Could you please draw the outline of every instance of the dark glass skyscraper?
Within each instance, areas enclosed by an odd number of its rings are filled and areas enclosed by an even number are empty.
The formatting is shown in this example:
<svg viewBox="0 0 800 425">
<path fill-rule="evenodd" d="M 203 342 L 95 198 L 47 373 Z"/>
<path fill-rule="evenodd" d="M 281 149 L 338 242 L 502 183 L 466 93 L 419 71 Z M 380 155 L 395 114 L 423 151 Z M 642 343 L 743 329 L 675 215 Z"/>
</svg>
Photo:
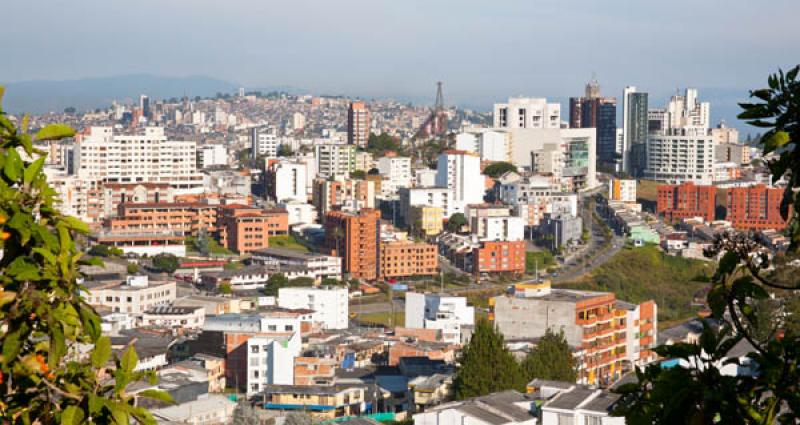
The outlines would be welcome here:
<svg viewBox="0 0 800 425">
<path fill-rule="evenodd" d="M 596 143 L 596 148 L 598 165 L 602 165 L 608 168 L 612 168 L 620 161 L 621 153 L 617 151 L 616 132 L 616 98 L 610 97 L 601 97 L 599 85 L 595 79 L 587 84 L 584 97 L 570 98 L 570 128 L 597 128 Z"/>
</svg>

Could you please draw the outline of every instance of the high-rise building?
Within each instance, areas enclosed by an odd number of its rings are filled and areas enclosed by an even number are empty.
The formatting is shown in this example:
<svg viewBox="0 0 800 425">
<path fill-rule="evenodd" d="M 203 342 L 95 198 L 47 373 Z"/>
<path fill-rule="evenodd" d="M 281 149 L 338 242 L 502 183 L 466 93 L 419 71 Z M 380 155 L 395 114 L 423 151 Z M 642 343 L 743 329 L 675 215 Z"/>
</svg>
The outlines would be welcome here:
<svg viewBox="0 0 800 425">
<path fill-rule="evenodd" d="M 333 255 L 342 257 L 342 273 L 349 273 L 351 278 L 373 280 L 378 278 L 380 270 L 380 247 L 379 243 L 380 233 L 380 211 L 373 209 L 363 208 L 357 213 L 349 213 L 341 211 L 331 211 L 326 214 L 325 223 L 325 243 Z"/>
<path fill-rule="evenodd" d="M 198 168 L 207 168 L 215 166 L 223 166 L 228 164 L 227 150 L 226 146 L 221 144 L 206 144 L 208 145 L 203 145 L 197 148 L 197 164 Z"/>
<path fill-rule="evenodd" d="M 644 170 L 646 159 L 646 151 L 648 132 L 648 93 L 637 92 L 636 87 L 628 86 L 623 91 L 623 170 L 628 173 L 634 176 L 640 175 Z"/>
<path fill-rule="evenodd" d="M 265 177 L 266 183 L 266 194 L 278 202 L 284 202 L 294 200 L 303 201 L 307 201 L 308 197 L 306 182 L 306 165 L 303 163 L 289 162 L 274 162 L 267 168 Z"/>
<path fill-rule="evenodd" d="M 613 179 L 609 181 L 609 190 L 608 197 L 609 201 L 616 201 L 628 203 L 636 203 L 636 193 L 637 181 L 632 179 Z"/>
<path fill-rule="evenodd" d="M 140 109 L 142 110 L 142 114 L 145 118 L 150 119 L 152 119 L 152 114 L 149 97 L 146 95 L 141 95 L 140 98 Z"/>
<path fill-rule="evenodd" d="M 548 103 L 545 98 L 534 98 L 512 97 L 505 103 L 499 103 L 494 105 L 494 127 L 499 128 L 560 128 L 561 124 L 560 103 Z"/>
<path fill-rule="evenodd" d="M 713 186 L 698 186 L 691 182 L 688 182 L 680 185 L 659 185 L 657 188 L 657 199 L 656 210 L 658 214 L 663 214 L 667 221 L 677 220 L 687 218 L 700 217 L 709 222 L 714 220 L 715 216 L 716 196 L 716 188 Z"/>
<path fill-rule="evenodd" d="M 697 89 L 687 88 L 684 95 L 677 94 L 671 97 L 666 106 L 662 109 L 651 109 L 648 113 L 648 127 L 651 132 L 664 131 L 677 128 L 693 127 L 710 128 L 710 102 L 699 102 Z"/>
<path fill-rule="evenodd" d="M 356 147 L 353 145 L 331 144 L 325 144 L 315 146 L 315 153 L 317 174 L 322 177 L 343 176 L 348 176 L 350 172 L 355 171 L 356 159 Z"/>
<path fill-rule="evenodd" d="M 411 159 L 407 157 L 401 157 L 391 153 L 387 153 L 386 155 L 378 160 L 377 166 L 379 173 L 388 179 L 384 184 L 391 186 L 384 192 L 395 193 L 399 187 L 411 187 Z"/>
<path fill-rule="evenodd" d="M 251 151 L 252 158 L 258 158 L 259 156 L 263 156 L 267 158 L 276 158 L 279 145 L 277 135 L 277 128 L 270 126 L 253 128 L 252 128 L 250 133 Z"/>
<path fill-rule="evenodd" d="M 510 162 L 512 149 L 511 140 L 511 134 L 506 131 L 499 131 L 487 129 L 476 129 L 463 132 L 456 135 L 456 149 L 471 152 L 479 155 L 482 161 L 505 162 Z"/>
<path fill-rule="evenodd" d="M 600 87 L 595 79 L 587 83 L 585 97 L 570 98 L 570 128 L 596 128 L 596 150 L 598 162 L 615 169 L 621 164 L 622 151 L 617 151 L 616 134 L 616 98 L 610 97 L 600 97 Z"/>
<path fill-rule="evenodd" d="M 361 101 L 350 102 L 348 110 L 348 115 L 347 138 L 348 144 L 363 147 L 367 146 L 370 133 L 370 113 L 366 106 L 365 102 Z"/>
<path fill-rule="evenodd" d="M 778 188 L 769 188 L 762 184 L 745 188 L 732 188 L 727 191 L 727 215 L 726 220 L 730 221 L 735 228 L 746 230 L 763 230 L 770 229 L 781 230 L 785 228 L 787 223 L 780 214 L 780 206 L 785 190 Z"/>
<path fill-rule="evenodd" d="M 453 190 L 453 201 L 462 203 L 465 205 L 482 203 L 485 191 L 485 178 L 481 173 L 479 156 L 465 151 L 448 150 L 439 154 L 437 165 L 436 186 Z"/>
<path fill-rule="evenodd" d="M 714 178 L 714 171 L 715 149 L 710 129 L 702 127 L 684 127 L 680 128 L 672 128 L 649 134 L 646 146 L 646 154 L 645 169 L 640 175 L 646 178 L 671 184 L 681 184 L 685 182 L 692 182 L 703 185 L 713 184 Z"/>
<path fill-rule="evenodd" d="M 396 279 L 417 276 L 432 276 L 438 274 L 438 249 L 436 245 L 430 244 L 423 242 L 414 242 L 407 240 L 392 240 L 380 242 L 380 276 L 384 279 Z"/>
<path fill-rule="evenodd" d="M 347 329 L 349 317 L 348 290 L 344 287 L 325 287 L 313 288 L 305 287 L 296 287 L 280 288 L 278 292 L 278 305 L 283 308 L 294 309 L 304 309 L 313 310 L 313 321 L 321 323 L 324 329 Z"/>
</svg>

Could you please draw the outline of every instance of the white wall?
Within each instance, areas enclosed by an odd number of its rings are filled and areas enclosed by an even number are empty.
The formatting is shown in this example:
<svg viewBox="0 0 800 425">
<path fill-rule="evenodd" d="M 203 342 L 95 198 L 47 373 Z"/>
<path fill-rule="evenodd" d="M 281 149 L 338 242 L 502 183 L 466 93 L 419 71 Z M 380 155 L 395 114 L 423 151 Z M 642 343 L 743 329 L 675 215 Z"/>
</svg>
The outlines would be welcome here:
<svg viewBox="0 0 800 425">
<path fill-rule="evenodd" d="M 346 288 L 306 288 L 292 287 L 290 288 L 280 288 L 278 296 L 278 305 L 281 307 L 297 309 L 298 308 L 304 308 L 315 310 L 315 321 L 322 322 L 323 328 L 330 329 L 344 329 L 348 328 L 349 315 L 348 292 Z"/>
</svg>

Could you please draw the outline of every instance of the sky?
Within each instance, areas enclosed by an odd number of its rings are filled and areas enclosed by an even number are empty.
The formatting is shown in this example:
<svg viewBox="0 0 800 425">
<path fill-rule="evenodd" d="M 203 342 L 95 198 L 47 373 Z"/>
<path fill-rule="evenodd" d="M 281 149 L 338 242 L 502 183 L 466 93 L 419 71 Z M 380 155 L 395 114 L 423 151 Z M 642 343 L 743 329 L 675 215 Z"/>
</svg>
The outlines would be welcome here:
<svg viewBox="0 0 800 425">
<path fill-rule="evenodd" d="M 0 39 L 4 40 L 0 62 L 0 81 L 59 80 L 141 73 L 169 76 L 205 75 L 234 82 L 245 87 L 293 87 L 317 94 L 340 94 L 365 97 L 393 97 L 431 101 L 435 93 L 435 81 L 444 81 L 446 102 L 464 105 L 488 105 L 513 95 L 564 98 L 582 93 L 585 82 L 595 73 L 605 95 L 619 96 L 626 85 L 634 85 L 656 97 L 668 95 L 683 86 L 747 93 L 747 89 L 763 86 L 769 73 L 800 59 L 800 3 L 796 0 L 672 0 L 287 0 L 8 0 L 3 6 L 4 21 L 0 28 Z"/>
</svg>

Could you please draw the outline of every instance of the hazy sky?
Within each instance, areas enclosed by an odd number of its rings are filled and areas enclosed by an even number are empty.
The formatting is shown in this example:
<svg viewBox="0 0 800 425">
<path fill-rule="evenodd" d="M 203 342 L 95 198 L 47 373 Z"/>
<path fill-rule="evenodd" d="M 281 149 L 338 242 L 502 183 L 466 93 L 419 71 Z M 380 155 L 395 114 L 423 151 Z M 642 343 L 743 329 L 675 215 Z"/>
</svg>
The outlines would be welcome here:
<svg viewBox="0 0 800 425">
<path fill-rule="evenodd" d="M 619 95 L 624 85 L 633 84 L 658 96 L 681 86 L 742 90 L 763 85 L 768 73 L 800 59 L 800 0 L 674 0 L 281 0 L 5 0 L 0 35 L 3 45 L 0 61 L 0 81 L 67 79 L 137 73 L 177 76 L 201 74 L 237 82 L 247 87 L 292 86 L 318 93 L 374 96 L 433 97 L 435 80 L 444 80 L 447 101 L 471 104 L 489 104 L 510 95 L 564 97 L 580 94 L 584 84 L 594 71 L 607 95 Z"/>
</svg>

